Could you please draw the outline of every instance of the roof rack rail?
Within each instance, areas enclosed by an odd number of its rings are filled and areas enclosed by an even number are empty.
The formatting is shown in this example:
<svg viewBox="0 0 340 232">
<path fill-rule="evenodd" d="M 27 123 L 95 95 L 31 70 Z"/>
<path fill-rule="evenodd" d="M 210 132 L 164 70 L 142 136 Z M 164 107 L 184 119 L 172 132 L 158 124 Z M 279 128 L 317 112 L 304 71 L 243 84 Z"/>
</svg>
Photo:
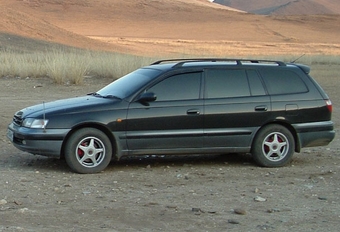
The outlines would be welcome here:
<svg viewBox="0 0 340 232">
<path fill-rule="evenodd" d="M 180 67 L 184 65 L 185 63 L 196 62 L 200 62 L 204 61 L 209 62 L 236 62 L 237 65 L 241 65 L 244 63 L 274 63 L 278 65 L 279 66 L 286 66 L 286 63 L 282 62 L 283 61 L 266 60 L 246 59 L 235 59 L 215 58 L 181 58 L 179 59 L 169 59 L 159 60 L 151 64 L 151 65 L 155 65 L 164 63 L 177 62 L 173 67 Z"/>
</svg>

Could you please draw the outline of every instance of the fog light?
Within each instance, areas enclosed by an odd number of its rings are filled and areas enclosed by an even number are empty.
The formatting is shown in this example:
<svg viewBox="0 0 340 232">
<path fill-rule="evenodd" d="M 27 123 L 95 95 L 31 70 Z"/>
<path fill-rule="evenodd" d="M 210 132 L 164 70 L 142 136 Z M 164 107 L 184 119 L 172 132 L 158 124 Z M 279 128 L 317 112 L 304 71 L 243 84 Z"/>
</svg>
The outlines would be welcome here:
<svg viewBox="0 0 340 232">
<path fill-rule="evenodd" d="M 26 141 L 24 140 L 22 140 L 22 144 L 25 145 L 26 145 Z"/>
</svg>

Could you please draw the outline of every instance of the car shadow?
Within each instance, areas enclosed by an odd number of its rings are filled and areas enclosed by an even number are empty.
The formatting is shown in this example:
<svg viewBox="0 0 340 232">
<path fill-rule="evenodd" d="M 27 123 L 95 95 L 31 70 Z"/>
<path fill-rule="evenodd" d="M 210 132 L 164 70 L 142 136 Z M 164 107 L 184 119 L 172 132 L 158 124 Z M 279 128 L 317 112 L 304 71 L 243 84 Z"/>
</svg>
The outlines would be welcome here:
<svg viewBox="0 0 340 232">
<path fill-rule="evenodd" d="M 197 155 L 154 155 L 132 156 L 123 157 L 119 161 L 113 160 L 105 170 L 105 172 L 113 172 L 118 169 L 121 170 L 132 168 L 138 168 L 151 166 L 154 168 L 167 166 L 178 167 L 182 167 L 187 165 L 194 166 L 208 166 L 215 165 L 216 167 L 220 165 L 245 166 L 245 165 L 256 166 L 253 162 L 250 154 L 228 154 L 216 155 L 218 154 L 204 155 L 199 154 Z M 68 166 L 65 159 L 57 159 L 41 156 L 25 155 L 13 156 L 5 163 L 0 165 L 4 168 L 12 168 L 19 169 L 23 171 L 48 172 L 56 172 L 69 173 L 73 171 Z"/>
<path fill-rule="evenodd" d="M 198 154 L 196 155 L 154 155 L 134 156 L 130 156 L 122 158 L 118 161 L 112 161 L 109 168 L 118 167 L 130 166 L 131 167 L 146 167 L 150 165 L 154 167 L 163 166 L 178 166 L 189 165 L 194 166 L 209 165 L 223 165 L 227 164 L 236 166 L 243 165 L 254 165 L 252 158 L 250 154 L 218 154 L 205 155 Z"/>
</svg>

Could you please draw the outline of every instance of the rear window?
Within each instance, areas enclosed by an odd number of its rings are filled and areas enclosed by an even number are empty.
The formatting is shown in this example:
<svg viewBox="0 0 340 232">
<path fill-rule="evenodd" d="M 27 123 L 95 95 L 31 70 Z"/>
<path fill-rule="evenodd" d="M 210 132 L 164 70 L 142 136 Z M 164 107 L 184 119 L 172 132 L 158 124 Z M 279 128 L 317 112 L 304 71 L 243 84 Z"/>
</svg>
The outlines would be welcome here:
<svg viewBox="0 0 340 232">
<path fill-rule="evenodd" d="M 288 94 L 303 93 L 309 91 L 299 75 L 292 71 L 279 69 L 262 69 L 261 72 L 263 76 L 265 84 L 266 84 L 269 94 L 273 95 L 282 94 Z"/>
</svg>

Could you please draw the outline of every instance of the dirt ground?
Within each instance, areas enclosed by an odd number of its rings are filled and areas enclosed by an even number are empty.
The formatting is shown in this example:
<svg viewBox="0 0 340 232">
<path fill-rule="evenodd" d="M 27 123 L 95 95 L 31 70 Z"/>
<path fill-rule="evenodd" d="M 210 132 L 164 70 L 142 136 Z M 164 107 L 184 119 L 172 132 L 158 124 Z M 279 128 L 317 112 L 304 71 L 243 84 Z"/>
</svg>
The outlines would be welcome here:
<svg viewBox="0 0 340 232">
<path fill-rule="evenodd" d="M 27 106 L 41 102 L 85 94 L 99 89 L 110 81 L 106 79 L 98 80 L 87 78 L 83 86 L 57 86 L 47 79 L 15 78 L 0 78 L 1 109 L 0 140 L 1 151 L 0 164 L 0 231 L 190 231 L 338 231 L 340 216 L 340 176 L 340 150 L 338 137 L 327 147 L 304 149 L 302 153 L 295 155 L 291 164 L 282 168 L 260 168 L 253 163 L 249 155 L 239 155 L 163 157 L 147 157 L 127 158 L 119 162 L 114 162 L 102 173 L 90 175 L 83 175 L 72 173 L 64 161 L 31 155 L 14 148 L 6 138 L 6 129 L 16 111 Z M 334 121 L 339 132 L 340 118 L 338 104 L 340 97 L 337 87 L 339 82 L 324 87 L 334 102 Z"/>
</svg>

